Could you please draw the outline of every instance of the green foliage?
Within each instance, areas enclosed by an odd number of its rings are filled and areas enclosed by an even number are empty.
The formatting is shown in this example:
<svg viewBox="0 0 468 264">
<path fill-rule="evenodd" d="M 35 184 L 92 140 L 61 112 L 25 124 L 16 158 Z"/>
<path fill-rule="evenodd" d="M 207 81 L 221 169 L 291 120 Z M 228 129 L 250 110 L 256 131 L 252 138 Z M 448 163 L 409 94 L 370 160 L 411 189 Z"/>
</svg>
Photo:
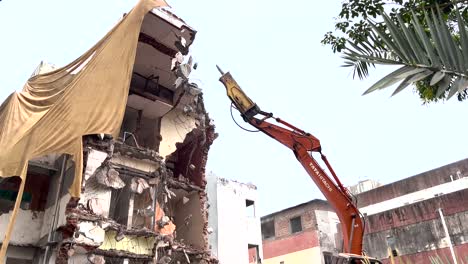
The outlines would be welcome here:
<svg viewBox="0 0 468 264">
<path fill-rule="evenodd" d="M 389 16 L 396 21 L 396 17 L 399 13 L 405 22 L 409 22 L 412 16 L 411 11 L 416 12 L 419 19 L 423 18 L 423 11 L 435 6 L 439 5 L 447 18 L 454 19 L 452 14 L 454 2 L 468 2 L 465 0 L 451 1 L 447 0 L 359 0 L 346 0 L 342 2 L 341 11 L 335 19 L 335 29 L 326 33 L 322 41 L 323 44 L 330 45 L 334 52 L 341 52 L 345 47 L 348 39 L 355 43 L 359 43 L 368 38 L 368 35 L 371 31 L 371 27 L 368 21 L 377 18 L 384 10 L 389 12 Z M 463 14 L 468 13 L 468 7 L 463 7 Z"/>
<path fill-rule="evenodd" d="M 468 19 L 468 0 L 359 0 L 344 0 L 342 4 L 341 11 L 335 19 L 335 29 L 326 33 L 321 42 L 330 46 L 333 52 L 345 52 L 358 46 L 366 51 L 366 55 L 373 57 L 381 57 L 389 60 L 386 64 L 401 64 L 401 59 L 412 54 L 407 54 L 407 48 L 418 48 L 410 46 L 399 47 L 400 55 L 392 47 L 388 45 L 381 35 L 376 35 L 376 30 L 383 32 L 397 45 L 406 44 L 399 39 L 393 39 L 392 31 L 403 29 L 402 25 L 408 25 L 407 29 L 402 38 L 407 38 L 407 33 L 415 30 L 413 21 L 418 21 L 421 30 L 416 33 L 420 38 L 415 40 L 421 41 L 421 33 L 430 36 L 431 29 L 427 19 L 438 6 L 440 12 L 435 12 L 446 26 L 447 30 L 443 35 L 450 34 L 456 45 L 460 45 L 461 39 L 459 21 L 462 20 L 466 26 Z M 424 103 L 435 102 L 449 98 L 447 93 L 438 94 L 434 91 L 436 86 L 423 78 L 423 81 L 412 82 L 416 84 L 416 89 Z M 346 60 L 344 66 L 354 67 L 353 77 L 366 78 L 369 73 L 369 66 L 374 66 L 375 62 L 371 59 L 362 57 L 361 60 L 352 61 Z M 437 60 L 436 56 L 445 55 L 427 50 L 430 61 Z M 466 90 L 461 90 L 457 95 L 458 100 L 466 100 Z M 432 43 L 432 46 L 442 44 L 446 47 L 450 47 L 453 52 L 454 46 L 446 45 L 451 43 Z M 412 83 L 404 82 L 397 93 Z M 422 48 L 427 48 L 427 42 L 418 42 Z M 393 22 L 395 27 L 389 27 L 389 21 Z M 385 10 L 387 14 L 387 20 L 382 15 Z M 456 53 L 445 54 L 452 58 Z M 450 80 L 450 85 L 453 85 L 455 80 Z M 442 65 L 448 61 L 441 61 Z M 462 44 L 460 49 L 465 49 Z M 434 41 L 431 37 L 428 41 Z M 423 58 L 417 55 L 419 60 Z"/>
<path fill-rule="evenodd" d="M 394 84 L 399 83 L 393 94 L 395 95 L 410 85 L 415 84 L 420 97 L 425 103 L 448 99 L 455 95 L 459 100 L 463 100 L 467 97 L 468 77 L 468 35 L 466 19 L 462 18 L 462 14 L 457 5 L 452 5 L 450 13 L 436 6 L 436 8 L 419 12 L 411 12 L 411 18 L 403 18 L 403 14 L 396 14 L 395 18 L 383 12 L 378 14 L 383 18 L 383 23 L 378 24 L 369 20 L 367 22 L 371 29 L 367 34 L 367 38 L 360 41 L 350 40 L 342 50 L 345 60 L 344 67 L 354 67 L 354 72 L 360 79 L 368 76 L 368 67 L 377 64 L 390 64 L 403 66 L 386 76 L 370 87 L 364 94 L 389 87 Z M 456 20 L 450 20 L 449 16 L 453 16 Z"/>
</svg>

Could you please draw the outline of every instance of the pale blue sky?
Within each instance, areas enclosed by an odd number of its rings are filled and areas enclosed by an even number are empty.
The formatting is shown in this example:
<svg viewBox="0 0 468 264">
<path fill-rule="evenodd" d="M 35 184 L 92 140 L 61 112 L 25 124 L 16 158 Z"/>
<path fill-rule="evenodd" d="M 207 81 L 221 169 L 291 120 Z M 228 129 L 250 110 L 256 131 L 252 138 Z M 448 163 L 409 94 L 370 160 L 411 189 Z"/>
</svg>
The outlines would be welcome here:
<svg viewBox="0 0 468 264">
<path fill-rule="evenodd" d="M 222 177 L 257 184 L 260 199 L 257 208 L 262 215 L 313 199 L 323 197 L 290 151 L 261 133 L 248 133 L 240 129 L 232 122 L 229 111 L 229 102 L 214 64 L 219 64 L 225 71 L 229 70 L 243 88 L 262 108 L 310 132 L 320 139 L 325 153 L 346 186 L 368 178 L 388 183 L 468 157 L 467 141 L 468 123 L 465 116 L 468 110 L 468 104 L 455 101 L 423 106 L 411 88 L 390 99 L 391 90 L 361 96 L 362 92 L 390 69 L 384 68 L 372 72 L 372 78 L 364 81 L 352 80 L 350 69 L 339 67 L 343 61 L 320 43 L 323 33 L 333 28 L 333 19 L 339 12 L 341 1 L 321 1 L 293 0 L 285 2 L 261 0 L 206 0 L 200 1 L 176 0 L 170 2 L 175 13 L 183 18 L 198 31 L 191 51 L 200 68 L 191 75 L 203 87 L 206 106 L 216 124 L 219 135 L 210 152 L 207 168 Z M 99 39 L 135 4 L 135 0 L 88 0 L 74 1 L 52 0 L 2 0 L 0 6 L 0 101 L 15 90 L 19 90 L 42 59 L 62 66 L 79 56 Z"/>
</svg>

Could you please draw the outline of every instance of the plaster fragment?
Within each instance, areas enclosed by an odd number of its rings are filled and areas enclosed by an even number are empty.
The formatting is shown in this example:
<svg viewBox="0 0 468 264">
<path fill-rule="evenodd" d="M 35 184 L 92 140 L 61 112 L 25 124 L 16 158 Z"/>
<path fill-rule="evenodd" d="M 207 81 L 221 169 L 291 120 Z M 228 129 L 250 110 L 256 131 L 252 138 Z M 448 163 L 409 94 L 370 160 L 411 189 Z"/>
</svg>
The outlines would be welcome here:
<svg viewBox="0 0 468 264">
<path fill-rule="evenodd" d="M 135 193 L 141 194 L 146 189 L 150 187 L 148 183 L 145 179 L 136 177 L 137 178 L 132 178 L 131 183 L 131 191 Z"/>
<path fill-rule="evenodd" d="M 98 182 L 99 183 L 106 186 L 110 187 L 114 189 L 120 189 L 124 187 L 125 185 L 124 181 L 119 177 L 119 173 L 114 169 L 108 166 L 109 165 L 104 165 L 98 168 L 97 168 L 94 174 Z"/>
</svg>

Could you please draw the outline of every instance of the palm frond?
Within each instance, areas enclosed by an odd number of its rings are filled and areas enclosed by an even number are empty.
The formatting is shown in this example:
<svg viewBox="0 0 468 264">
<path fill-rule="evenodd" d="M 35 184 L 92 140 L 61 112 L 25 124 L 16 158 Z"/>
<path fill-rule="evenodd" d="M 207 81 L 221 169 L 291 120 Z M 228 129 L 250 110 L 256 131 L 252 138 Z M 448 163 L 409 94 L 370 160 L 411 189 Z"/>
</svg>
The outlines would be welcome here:
<svg viewBox="0 0 468 264">
<path fill-rule="evenodd" d="M 354 78 L 356 74 L 360 79 L 367 77 L 369 65 L 387 64 L 402 65 L 399 69 L 387 75 L 364 92 L 364 94 L 389 87 L 400 82 L 392 96 L 400 92 L 411 84 L 420 81 L 424 81 L 437 88 L 437 95 L 446 94 L 448 99 L 457 94 L 465 93 L 468 86 L 468 33 L 466 23 L 457 9 L 459 41 L 455 39 L 447 23 L 443 18 L 438 8 L 425 13 L 424 21 L 419 21 L 414 12 L 410 22 L 406 24 L 401 17 L 397 16 L 396 22 L 392 20 L 386 13 L 381 13 L 387 30 L 383 30 L 369 20 L 373 32 L 366 42 L 360 43 L 348 43 L 343 53 L 344 67 L 354 67 Z M 427 30 L 422 26 L 427 24 Z"/>
</svg>

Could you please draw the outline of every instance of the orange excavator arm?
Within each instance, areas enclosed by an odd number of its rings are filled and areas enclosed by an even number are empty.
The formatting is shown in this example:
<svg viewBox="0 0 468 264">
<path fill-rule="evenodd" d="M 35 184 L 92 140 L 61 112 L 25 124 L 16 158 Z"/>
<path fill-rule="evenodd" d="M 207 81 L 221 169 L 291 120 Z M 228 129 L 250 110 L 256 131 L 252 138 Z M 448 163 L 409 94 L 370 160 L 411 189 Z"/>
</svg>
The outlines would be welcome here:
<svg viewBox="0 0 468 264">
<path fill-rule="evenodd" d="M 358 210 L 351 196 L 348 191 L 341 183 L 328 161 L 325 155 L 322 154 L 320 142 L 316 137 L 284 121 L 279 118 L 275 118 L 272 113 L 268 113 L 261 110 L 242 90 L 233 78 L 229 72 L 225 73 L 218 67 L 222 75 L 220 80 L 226 88 L 227 94 L 235 107 L 241 114 L 244 120 L 259 130 L 291 149 L 298 160 L 321 191 L 334 209 L 340 220 L 343 232 L 344 252 L 358 255 L 362 255 L 362 244 L 364 228 L 362 219 Z M 333 178 L 331 178 L 312 156 L 313 152 L 319 153 L 327 168 Z M 275 123 L 270 122 L 272 119 Z"/>
</svg>

